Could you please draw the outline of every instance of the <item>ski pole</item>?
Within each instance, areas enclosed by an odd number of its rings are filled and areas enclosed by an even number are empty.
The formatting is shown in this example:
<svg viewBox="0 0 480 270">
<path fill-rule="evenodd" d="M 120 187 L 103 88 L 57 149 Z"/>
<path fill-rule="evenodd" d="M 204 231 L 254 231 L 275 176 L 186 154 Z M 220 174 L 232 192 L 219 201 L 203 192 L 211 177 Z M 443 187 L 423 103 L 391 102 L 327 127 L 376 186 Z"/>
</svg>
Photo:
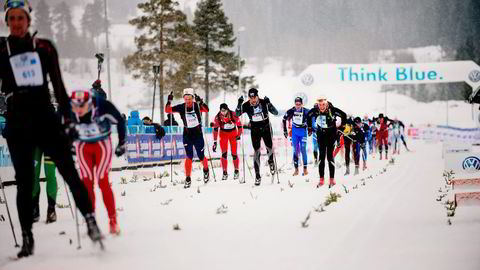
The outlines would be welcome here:
<svg viewBox="0 0 480 270">
<path fill-rule="evenodd" d="M 153 101 L 152 106 L 152 122 L 154 118 L 154 115 L 155 101 L 156 87 L 156 83 L 157 75 L 159 74 L 160 70 L 160 66 L 156 65 L 153 65 L 154 81 Z"/>
<path fill-rule="evenodd" d="M 337 132 L 339 132 L 344 135 L 344 136 L 348 138 L 354 142 L 356 142 L 356 140 L 355 140 L 343 132 L 337 129 Z"/>
<path fill-rule="evenodd" d="M 77 238 L 77 242 L 78 244 L 77 249 L 81 249 L 81 243 L 79 229 L 78 214 L 78 210 L 75 204 L 75 216 L 76 228 Z"/>
<path fill-rule="evenodd" d="M 214 180 L 216 183 L 215 171 L 214 173 L 213 161 L 212 163 L 209 147 L 208 140 L 206 140 L 205 135 L 202 136 L 205 138 L 203 138 L 206 144 L 207 148 L 207 150 L 209 157 L 210 164 L 212 168 L 213 178 L 214 176 Z"/>
<path fill-rule="evenodd" d="M 69 196 L 69 193 L 65 182 L 64 180 L 64 185 L 65 189 L 68 202 L 69 206 L 72 216 L 72 218 L 75 218 L 74 215 L 71 203 Z"/>
<path fill-rule="evenodd" d="M 268 121 L 269 123 L 270 135 L 272 143 L 272 153 L 274 157 L 275 171 L 275 172 L 277 176 L 277 183 L 280 184 L 279 178 L 277 165 L 276 156 L 273 145 L 273 131 L 272 126 L 270 120 Z M 267 111 L 270 111 L 268 110 L 269 104 L 267 104 L 267 105 Z"/>
<path fill-rule="evenodd" d="M 97 59 L 97 63 L 98 75 L 97 80 L 101 79 L 100 78 L 100 76 L 102 68 L 102 64 L 104 60 L 104 54 L 102 53 L 96 53 L 95 56 Z"/>
<path fill-rule="evenodd" d="M 0 188 L 2 189 L 3 195 L 5 199 L 6 209 L 7 209 L 7 213 L 9 220 L 13 236 L 15 244 L 15 247 L 19 247 L 19 244 L 17 242 L 15 233 L 11 217 L 9 210 L 7 197 L 6 196 L 2 179 L 1 180 L 1 176 L 0 179 Z"/>
<path fill-rule="evenodd" d="M 243 169 L 243 182 L 241 183 L 246 183 L 245 174 L 245 159 L 244 142 L 244 135 L 243 133 L 241 134 L 242 138 L 242 151 Z M 242 103 L 241 110 L 241 118 L 242 116 L 241 122 L 243 131 L 245 131 L 245 127 L 243 125 L 244 121 L 243 112 L 243 105 Z M 248 167 L 250 173 L 251 175 L 250 167 Z M 253 174 L 252 177 L 253 179 Z"/>
</svg>

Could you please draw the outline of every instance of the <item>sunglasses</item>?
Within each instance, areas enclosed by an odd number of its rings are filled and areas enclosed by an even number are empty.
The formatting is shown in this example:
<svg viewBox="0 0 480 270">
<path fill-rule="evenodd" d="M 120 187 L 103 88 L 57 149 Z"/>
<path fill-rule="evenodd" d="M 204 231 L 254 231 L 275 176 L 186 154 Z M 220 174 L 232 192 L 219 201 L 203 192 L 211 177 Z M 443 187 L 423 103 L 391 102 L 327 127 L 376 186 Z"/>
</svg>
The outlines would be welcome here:
<svg viewBox="0 0 480 270">
<path fill-rule="evenodd" d="M 6 10 L 9 8 L 22 8 L 26 6 L 28 7 L 30 12 L 32 11 L 32 10 L 27 0 L 5 0 L 4 5 L 4 10 Z"/>
</svg>

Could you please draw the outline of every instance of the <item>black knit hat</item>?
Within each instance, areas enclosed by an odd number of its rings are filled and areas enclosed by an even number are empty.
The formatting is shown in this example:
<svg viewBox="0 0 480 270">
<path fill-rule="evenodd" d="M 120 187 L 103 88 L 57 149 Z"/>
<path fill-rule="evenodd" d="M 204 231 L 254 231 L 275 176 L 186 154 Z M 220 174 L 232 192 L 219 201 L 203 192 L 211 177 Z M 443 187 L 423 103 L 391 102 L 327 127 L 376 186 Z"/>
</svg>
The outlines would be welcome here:
<svg viewBox="0 0 480 270">
<path fill-rule="evenodd" d="M 303 99 L 300 97 L 296 97 L 295 99 L 295 103 L 299 102 L 303 104 Z"/>
<path fill-rule="evenodd" d="M 361 118 L 359 117 L 355 117 L 354 122 L 357 123 L 361 123 Z"/>
<path fill-rule="evenodd" d="M 227 104 L 226 103 L 222 103 L 221 105 L 220 103 L 220 110 L 224 109 L 227 110 L 229 109 Z"/>
<path fill-rule="evenodd" d="M 380 113 L 379 116 L 379 118 L 384 118 L 384 114 L 382 113 Z"/>
<path fill-rule="evenodd" d="M 248 92 L 248 96 L 250 97 L 254 97 L 258 96 L 258 90 L 255 88 L 250 88 Z"/>
</svg>

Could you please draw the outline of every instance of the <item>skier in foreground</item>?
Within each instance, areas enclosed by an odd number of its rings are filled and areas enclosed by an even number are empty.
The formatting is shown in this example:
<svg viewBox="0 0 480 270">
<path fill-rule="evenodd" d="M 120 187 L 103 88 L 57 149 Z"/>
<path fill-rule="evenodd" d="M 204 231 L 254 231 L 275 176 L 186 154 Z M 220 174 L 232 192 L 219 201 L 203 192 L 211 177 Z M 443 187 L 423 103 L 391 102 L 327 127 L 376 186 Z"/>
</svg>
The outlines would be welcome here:
<svg viewBox="0 0 480 270">
<path fill-rule="evenodd" d="M 118 134 L 118 144 L 114 151 L 118 158 L 125 153 L 126 148 L 125 133 L 126 129 L 124 119 L 121 114 L 111 102 L 101 97 L 92 97 L 93 92 L 86 90 L 74 90 L 71 95 L 71 100 L 72 110 L 74 114 L 75 132 L 76 138 L 79 142 L 75 143 L 80 175 L 82 180 L 88 191 L 93 209 L 95 209 L 94 179 L 97 179 L 107 211 L 109 219 L 109 233 L 119 235 L 120 231 L 118 226 L 117 219 L 114 195 L 109 182 L 109 170 L 111 165 L 112 153 L 112 144 L 110 136 L 112 123 L 116 125 Z"/>
<path fill-rule="evenodd" d="M 319 148 L 319 168 L 320 180 L 316 187 L 324 186 L 325 157 L 327 157 L 330 177 L 329 186 L 330 187 L 336 184 L 334 179 L 335 175 L 335 165 L 333 159 L 334 143 L 337 137 L 336 117 L 340 117 L 341 121 L 340 128 L 346 124 L 346 114 L 341 110 L 335 107 L 329 102 L 325 96 L 321 96 L 317 99 L 318 107 L 313 108 L 309 111 L 307 120 L 309 131 L 310 133 L 314 124 L 316 125 L 317 131 L 317 137 Z M 313 124 L 311 120 L 313 116 L 316 116 L 316 122 Z"/>
<path fill-rule="evenodd" d="M 270 127 L 269 116 L 269 112 L 274 115 L 278 115 L 278 111 L 276 109 L 271 103 L 268 97 L 261 99 L 259 98 L 257 89 L 251 88 L 248 92 L 249 100 L 244 103 L 244 99 L 242 95 L 238 100 L 238 104 L 236 110 L 236 114 L 239 118 L 243 113 L 247 113 L 250 120 L 251 136 L 252 145 L 255 151 L 254 158 L 254 167 L 256 176 L 255 185 L 259 186 L 261 182 L 260 167 L 260 148 L 261 140 L 263 139 L 268 155 L 268 162 L 272 176 L 275 172 L 276 169 L 274 164 L 272 134 Z"/>
<path fill-rule="evenodd" d="M 0 69 L 1 91 L 6 95 L 7 105 L 6 119 L 7 123 L 3 133 L 6 138 L 15 172 L 15 176 L 17 187 L 17 207 L 22 233 L 23 243 L 20 251 L 17 255 L 19 258 L 34 255 L 34 240 L 32 232 L 33 214 L 33 201 L 32 194 L 33 190 L 34 170 L 33 162 L 35 149 L 39 147 L 52 158 L 63 178 L 69 186 L 75 200 L 76 205 L 85 218 L 90 239 L 95 242 L 101 240 L 101 235 L 96 222 L 86 188 L 81 182 L 75 167 L 68 138 L 51 102 L 51 98 L 49 93 L 47 75 L 53 87 L 55 97 L 59 105 L 59 112 L 63 117 L 64 123 L 70 123 L 70 103 L 62 80 L 57 51 L 49 40 L 35 38 L 28 31 L 31 20 L 30 14 L 31 9 L 27 1 L 17 0 L 7 0 L 4 5 L 6 23 L 9 28 L 10 34 L 5 43 L 0 44 Z"/>
<path fill-rule="evenodd" d="M 212 148 L 213 152 L 216 152 L 217 146 L 217 138 L 220 133 L 220 147 L 222 154 L 221 160 L 221 164 L 223 171 L 223 175 L 222 180 L 228 180 L 227 164 L 228 165 L 227 155 L 228 151 L 228 144 L 230 143 L 231 150 L 234 167 L 234 180 L 237 180 L 239 177 L 239 161 L 237 153 L 237 140 L 240 140 L 243 129 L 240 120 L 240 118 L 236 116 L 234 112 L 229 109 L 227 104 L 223 103 L 220 106 L 220 111 L 215 117 L 213 126 L 214 130 L 213 133 L 214 143 Z M 218 129 L 221 129 L 219 134 Z"/>
<path fill-rule="evenodd" d="M 205 144 L 201 122 L 201 113 L 210 111 L 208 107 L 199 96 L 195 94 L 193 88 L 184 88 L 183 95 L 184 103 L 179 104 L 172 107 L 171 102 L 173 99 L 173 92 L 168 96 L 168 100 L 165 106 L 165 113 L 179 113 L 184 124 L 183 141 L 187 157 L 185 161 L 185 172 L 186 176 L 184 188 L 190 188 L 191 184 L 191 177 L 193 153 L 193 148 L 195 145 L 196 152 L 199 159 L 203 163 L 204 183 L 209 182 L 209 177 L 208 160 L 205 156 L 204 152 L 205 148 Z"/>
<path fill-rule="evenodd" d="M 293 159 L 295 170 L 293 176 L 299 175 L 298 165 L 299 167 L 299 156 L 300 152 L 302 153 L 303 163 L 303 175 L 308 175 L 307 166 L 308 164 L 306 146 L 308 137 L 307 128 L 307 119 L 309 110 L 303 107 L 303 101 L 301 97 L 295 97 L 295 106 L 287 111 L 284 116 L 282 121 L 283 125 L 284 135 L 288 140 L 288 134 L 286 122 L 292 118 L 292 137 L 293 155 Z"/>
</svg>

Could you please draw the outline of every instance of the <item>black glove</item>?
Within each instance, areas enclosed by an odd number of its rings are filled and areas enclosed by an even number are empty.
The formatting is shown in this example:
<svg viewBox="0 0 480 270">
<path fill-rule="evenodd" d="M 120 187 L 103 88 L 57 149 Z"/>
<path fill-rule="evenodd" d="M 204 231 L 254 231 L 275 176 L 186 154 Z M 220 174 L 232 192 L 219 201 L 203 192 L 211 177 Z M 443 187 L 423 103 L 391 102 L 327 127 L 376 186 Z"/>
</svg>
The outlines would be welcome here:
<svg viewBox="0 0 480 270">
<path fill-rule="evenodd" d="M 200 97 L 200 95 L 199 97 L 196 93 L 194 96 L 195 97 L 195 101 L 198 103 L 203 103 L 203 101 Z"/>
<path fill-rule="evenodd" d="M 241 106 L 242 105 L 244 101 L 244 97 L 242 96 L 240 96 L 238 100 L 238 106 Z"/>
<path fill-rule="evenodd" d="M 213 144 L 212 148 L 213 152 L 216 152 L 217 147 L 217 143 L 216 140 Z"/>
<path fill-rule="evenodd" d="M 167 100 L 168 98 L 168 102 L 171 102 L 173 100 L 174 96 L 173 95 L 173 90 L 168 96 Z"/>
<path fill-rule="evenodd" d="M 75 127 L 75 124 L 69 121 L 66 121 L 65 128 L 65 132 L 68 137 L 72 142 L 78 139 L 79 135 L 78 132 Z"/>
<path fill-rule="evenodd" d="M 264 100 L 266 104 L 270 104 L 271 103 L 269 98 L 266 96 L 265 95 Z"/>
<path fill-rule="evenodd" d="M 284 137 L 287 138 L 288 138 L 288 132 L 285 128 L 284 133 Z"/>
<path fill-rule="evenodd" d="M 241 135 L 239 135 L 241 134 L 237 135 L 236 140 L 241 140 Z"/>
<path fill-rule="evenodd" d="M 123 143 L 119 143 L 116 148 L 115 151 L 115 155 L 118 157 L 122 156 L 125 152 L 126 150 L 126 146 L 124 142 Z"/>
</svg>

